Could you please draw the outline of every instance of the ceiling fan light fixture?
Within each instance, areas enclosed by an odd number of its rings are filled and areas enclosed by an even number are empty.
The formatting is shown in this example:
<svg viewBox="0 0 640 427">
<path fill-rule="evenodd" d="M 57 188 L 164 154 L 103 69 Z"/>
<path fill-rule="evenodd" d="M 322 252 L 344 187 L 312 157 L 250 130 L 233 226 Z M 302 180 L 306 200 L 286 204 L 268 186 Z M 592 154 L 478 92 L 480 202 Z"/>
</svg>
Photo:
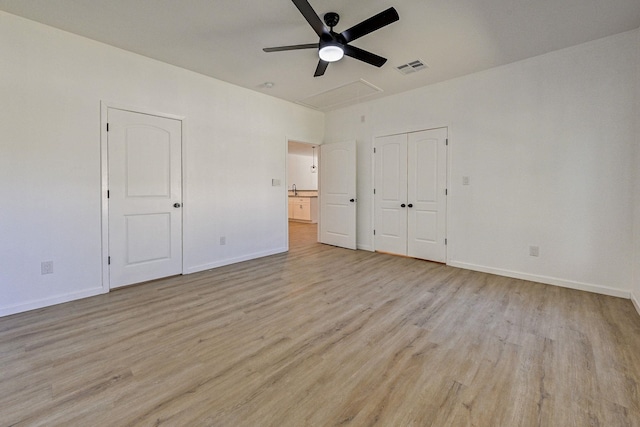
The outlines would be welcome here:
<svg viewBox="0 0 640 427">
<path fill-rule="evenodd" d="M 321 60 L 328 62 L 335 62 L 343 58 L 344 54 L 342 47 L 337 44 L 325 44 L 320 48 L 319 52 L 319 56 Z"/>
</svg>

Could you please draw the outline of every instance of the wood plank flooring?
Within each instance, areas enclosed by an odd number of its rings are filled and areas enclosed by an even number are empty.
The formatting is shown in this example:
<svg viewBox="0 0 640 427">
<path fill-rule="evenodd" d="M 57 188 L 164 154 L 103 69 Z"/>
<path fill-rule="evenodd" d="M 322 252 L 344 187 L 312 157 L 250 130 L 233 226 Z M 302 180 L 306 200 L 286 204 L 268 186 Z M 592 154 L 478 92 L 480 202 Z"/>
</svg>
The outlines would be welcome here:
<svg viewBox="0 0 640 427">
<path fill-rule="evenodd" d="M 127 426 L 341 426 L 640 426 L 640 319 L 630 301 L 459 269 L 413 259 L 331 247 L 315 243 L 315 225 L 291 224 L 291 252 L 199 273 L 152 282 L 99 296 L 0 319 L 0 425 Z"/>
</svg>

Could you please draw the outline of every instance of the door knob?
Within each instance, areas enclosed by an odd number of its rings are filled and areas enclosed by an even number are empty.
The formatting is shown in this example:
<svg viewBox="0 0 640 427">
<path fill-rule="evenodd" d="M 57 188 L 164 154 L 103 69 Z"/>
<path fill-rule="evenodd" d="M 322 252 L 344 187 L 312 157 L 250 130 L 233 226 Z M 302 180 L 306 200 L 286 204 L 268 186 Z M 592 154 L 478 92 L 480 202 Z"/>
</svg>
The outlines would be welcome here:
<svg viewBox="0 0 640 427">
<path fill-rule="evenodd" d="M 401 204 L 401 207 L 404 208 L 406 206 L 403 202 L 403 204 Z"/>
<path fill-rule="evenodd" d="M 348 200 L 353 203 L 354 201 L 355 203 L 355 199 L 351 198 L 353 199 Z"/>
<path fill-rule="evenodd" d="M 173 207 L 176 208 L 180 208 L 181 206 L 181 204 L 177 202 L 175 203 L 174 203 Z"/>
<path fill-rule="evenodd" d="M 411 208 L 413 207 L 413 204 L 408 204 L 408 207 Z"/>
</svg>

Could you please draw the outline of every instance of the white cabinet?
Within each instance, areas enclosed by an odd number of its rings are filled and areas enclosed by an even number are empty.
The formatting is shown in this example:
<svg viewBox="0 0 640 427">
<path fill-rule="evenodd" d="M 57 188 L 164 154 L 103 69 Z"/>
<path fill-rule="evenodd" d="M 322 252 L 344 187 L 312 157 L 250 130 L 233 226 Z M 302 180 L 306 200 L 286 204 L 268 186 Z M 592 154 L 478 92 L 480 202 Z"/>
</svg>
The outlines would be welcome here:
<svg viewBox="0 0 640 427">
<path fill-rule="evenodd" d="M 289 197 L 289 204 L 288 209 L 289 215 L 289 219 L 317 223 L 317 197 Z"/>
<path fill-rule="evenodd" d="M 289 219 L 293 219 L 294 212 L 295 208 L 295 204 L 293 199 L 290 197 L 288 201 L 288 217 Z"/>
<path fill-rule="evenodd" d="M 446 262 L 445 234 L 446 230 L 446 151 L 447 128 L 375 138 L 375 194 L 374 198 L 375 228 L 374 242 L 376 250 L 440 262 Z"/>
</svg>

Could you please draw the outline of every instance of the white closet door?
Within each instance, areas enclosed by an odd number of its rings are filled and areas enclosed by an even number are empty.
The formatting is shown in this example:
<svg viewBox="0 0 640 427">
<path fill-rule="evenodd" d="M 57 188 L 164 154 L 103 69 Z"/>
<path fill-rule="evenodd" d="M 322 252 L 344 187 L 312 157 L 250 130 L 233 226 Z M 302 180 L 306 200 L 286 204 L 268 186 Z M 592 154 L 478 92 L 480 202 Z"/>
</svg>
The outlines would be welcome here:
<svg viewBox="0 0 640 427">
<path fill-rule="evenodd" d="M 375 143 L 375 194 L 374 198 L 375 208 L 374 214 L 375 218 L 374 223 L 375 230 L 374 243 L 377 251 L 399 254 L 406 254 L 407 244 L 407 134 L 396 135 L 376 138 Z"/>
<path fill-rule="evenodd" d="M 446 145 L 447 129 L 443 128 L 408 134 L 407 203 L 407 256 L 441 262 L 446 262 L 446 247 L 445 243 L 446 229 L 446 181 L 447 149 Z"/>
</svg>

